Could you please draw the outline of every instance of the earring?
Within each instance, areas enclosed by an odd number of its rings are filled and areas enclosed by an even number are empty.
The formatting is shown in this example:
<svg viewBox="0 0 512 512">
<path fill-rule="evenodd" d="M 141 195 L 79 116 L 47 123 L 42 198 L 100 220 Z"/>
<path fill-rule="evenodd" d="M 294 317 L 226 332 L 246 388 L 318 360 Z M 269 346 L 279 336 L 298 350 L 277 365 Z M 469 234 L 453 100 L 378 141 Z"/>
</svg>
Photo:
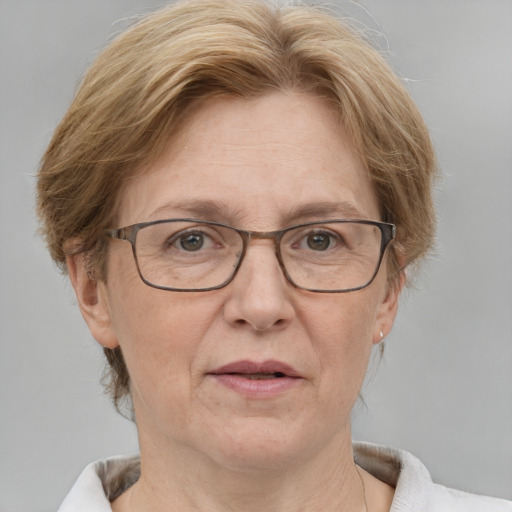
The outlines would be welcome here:
<svg viewBox="0 0 512 512">
<path fill-rule="evenodd" d="M 384 334 L 382 330 L 381 330 L 379 334 L 380 335 L 380 339 L 383 340 L 384 336 Z"/>
</svg>

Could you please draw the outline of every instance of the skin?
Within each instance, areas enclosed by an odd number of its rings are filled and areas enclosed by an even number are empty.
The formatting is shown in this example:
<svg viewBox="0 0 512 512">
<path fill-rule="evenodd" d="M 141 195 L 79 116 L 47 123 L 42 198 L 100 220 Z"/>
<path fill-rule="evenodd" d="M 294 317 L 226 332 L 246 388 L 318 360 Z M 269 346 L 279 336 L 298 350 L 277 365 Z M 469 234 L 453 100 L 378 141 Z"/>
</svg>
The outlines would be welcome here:
<svg viewBox="0 0 512 512">
<path fill-rule="evenodd" d="M 145 510 L 346 511 L 364 510 L 363 489 L 353 461 L 349 415 L 361 388 L 372 347 L 392 329 L 402 282 L 388 287 L 385 261 L 371 286 L 357 292 L 321 294 L 299 290 L 287 282 L 276 260 L 271 240 L 253 240 L 237 277 L 223 289 L 207 292 L 182 293 L 153 289 L 142 282 L 136 270 L 129 242 L 114 240 L 110 246 L 107 283 L 91 281 L 79 255 L 68 259 L 70 275 L 84 317 L 94 337 L 105 347 L 121 346 L 129 369 L 141 451 L 141 480 L 113 503 L 113 511 Z M 118 226 L 162 218 L 191 217 L 220 221 L 245 229 L 268 231 L 307 221 L 350 217 L 379 220 L 379 208 L 362 162 L 354 155 L 343 129 L 329 106 L 320 99 L 295 93 L 275 93 L 254 101 L 219 99 L 196 110 L 181 134 L 154 165 L 124 188 L 118 217 Z M 302 378 L 288 390 L 266 399 L 246 397 L 219 383 L 207 373 L 223 365 L 240 360 L 279 360 L 295 368 Z M 369 511 L 388 511 L 394 490 L 362 471 Z M 329 203 L 326 211 L 316 211 Z"/>
</svg>

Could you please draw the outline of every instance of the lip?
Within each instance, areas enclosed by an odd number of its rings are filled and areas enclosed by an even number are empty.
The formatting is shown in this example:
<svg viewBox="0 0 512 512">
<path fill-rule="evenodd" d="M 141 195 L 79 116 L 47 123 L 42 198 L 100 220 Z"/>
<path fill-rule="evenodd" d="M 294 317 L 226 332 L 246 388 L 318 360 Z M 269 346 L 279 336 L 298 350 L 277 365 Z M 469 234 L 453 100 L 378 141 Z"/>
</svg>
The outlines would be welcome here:
<svg viewBox="0 0 512 512">
<path fill-rule="evenodd" d="M 281 395 L 297 386 L 303 379 L 299 372 L 291 366 L 280 361 L 270 360 L 259 362 L 244 360 L 230 363 L 216 369 L 207 374 L 214 378 L 217 382 L 230 389 L 247 398 L 270 398 Z M 256 379 L 252 379 L 247 376 L 253 374 L 271 374 L 273 373 L 278 374 L 274 378 Z"/>
<path fill-rule="evenodd" d="M 282 373 L 285 377 L 301 378 L 301 375 L 291 366 L 285 363 L 273 360 L 268 360 L 261 362 L 255 362 L 247 360 L 243 360 L 230 363 L 214 370 L 209 374 L 245 374 L 268 373 Z"/>
</svg>

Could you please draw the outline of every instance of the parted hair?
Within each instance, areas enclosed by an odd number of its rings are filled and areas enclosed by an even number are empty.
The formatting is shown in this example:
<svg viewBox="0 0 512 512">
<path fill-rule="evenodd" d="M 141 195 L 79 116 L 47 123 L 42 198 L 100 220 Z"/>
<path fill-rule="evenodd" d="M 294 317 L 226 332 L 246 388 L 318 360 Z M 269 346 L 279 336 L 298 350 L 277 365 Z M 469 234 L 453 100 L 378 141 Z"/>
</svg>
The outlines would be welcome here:
<svg viewBox="0 0 512 512">
<path fill-rule="evenodd" d="M 202 102 L 218 97 L 255 98 L 277 91 L 295 91 L 325 98 L 337 113 L 357 153 L 365 164 L 382 212 L 382 219 L 397 225 L 397 237 L 388 255 L 390 276 L 420 260 L 433 244 L 435 217 L 432 198 L 433 180 L 436 174 L 436 161 L 428 130 L 417 108 L 398 76 L 393 72 L 383 56 L 346 22 L 317 7 L 303 5 L 273 6 L 263 0 L 184 0 L 159 10 L 142 19 L 114 40 L 97 58 L 85 75 L 72 103 L 56 130 L 42 160 L 38 174 L 37 205 L 42 231 L 54 261 L 66 272 L 66 256 L 71 253 L 85 253 L 94 279 L 108 280 L 107 256 L 108 244 L 102 234 L 105 229 L 116 227 L 117 204 L 124 185 L 134 176 L 141 173 L 157 158 L 191 113 Z M 124 398 L 129 401 L 129 376 L 120 348 L 105 351 L 109 367 L 104 380 L 116 408 Z"/>
</svg>

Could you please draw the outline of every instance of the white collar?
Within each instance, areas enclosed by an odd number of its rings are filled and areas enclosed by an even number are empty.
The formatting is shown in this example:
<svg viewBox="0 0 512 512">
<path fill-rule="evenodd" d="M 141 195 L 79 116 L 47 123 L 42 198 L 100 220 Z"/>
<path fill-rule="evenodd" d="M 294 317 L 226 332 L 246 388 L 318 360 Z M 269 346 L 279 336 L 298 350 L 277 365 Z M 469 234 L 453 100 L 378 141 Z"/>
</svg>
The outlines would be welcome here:
<svg viewBox="0 0 512 512">
<path fill-rule="evenodd" d="M 355 462 L 379 479 L 396 488 L 393 502 L 390 512 L 512 512 L 512 502 L 498 499 L 484 497 L 458 491 L 433 483 L 427 469 L 416 457 L 405 451 L 368 443 L 355 442 L 353 445 Z M 126 479 L 127 472 L 131 474 L 128 478 L 130 484 L 137 479 L 139 457 L 135 456 L 126 457 L 120 456 L 94 462 L 86 467 L 65 499 L 57 512 L 112 512 L 108 496 L 115 492 L 114 486 L 119 486 L 115 483 Z"/>
</svg>

